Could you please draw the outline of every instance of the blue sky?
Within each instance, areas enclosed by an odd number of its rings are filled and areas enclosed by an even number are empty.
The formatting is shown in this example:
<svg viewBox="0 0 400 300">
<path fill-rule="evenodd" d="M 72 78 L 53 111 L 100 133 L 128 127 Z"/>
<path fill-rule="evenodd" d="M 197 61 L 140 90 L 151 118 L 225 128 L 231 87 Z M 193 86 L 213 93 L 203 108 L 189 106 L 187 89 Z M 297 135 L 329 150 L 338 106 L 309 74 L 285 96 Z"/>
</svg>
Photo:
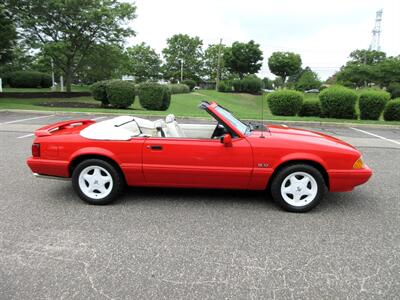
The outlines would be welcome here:
<svg viewBox="0 0 400 300">
<path fill-rule="evenodd" d="M 235 41 L 248 41 L 252 39 L 259 43 L 264 53 L 264 63 L 259 75 L 263 76 L 274 77 L 269 71 L 267 61 L 273 51 L 291 51 L 301 54 L 303 62 L 303 67 L 309 66 L 317 72 L 321 78 L 325 79 L 337 70 L 345 63 L 350 52 L 355 49 L 368 48 L 372 37 L 376 10 L 383 9 L 383 17 L 381 39 L 381 49 L 389 55 L 400 55 L 400 0 L 347 0 L 326 1 L 309 0 L 297 1 L 293 0 L 265 1 L 247 0 L 204 0 L 200 1 L 180 0 L 159 1 L 153 0 L 136 0 L 138 17 L 130 25 L 137 32 L 137 36 L 128 40 L 129 46 L 144 41 L 160 53 L 166 44 L 166 39 L 176 33 L 184 33 L 194 36 L 198 36 L 203 40 L 204 48 L 209 44 L 218 43 L 220 38 L 228 45 Z"/>
</svg>

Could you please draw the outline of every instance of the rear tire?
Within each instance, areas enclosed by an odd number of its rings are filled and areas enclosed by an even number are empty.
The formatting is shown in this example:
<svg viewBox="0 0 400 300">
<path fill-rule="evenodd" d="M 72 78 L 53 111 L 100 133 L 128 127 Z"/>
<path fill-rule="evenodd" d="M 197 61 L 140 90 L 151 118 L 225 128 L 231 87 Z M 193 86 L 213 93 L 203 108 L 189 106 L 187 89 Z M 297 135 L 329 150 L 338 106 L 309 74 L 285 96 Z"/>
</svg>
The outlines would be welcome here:
<svg viewBox="0 0 400 300">
<path fill-rule="evenodd" d="M 309 211 L 319 204 L 323 197 L 326 191 L 326 187 L 324 179 L 321 173 L 315 168 L 306 164 L 294 164 L 286 167 L 279 171 L 273 179 L 271 186 L 271 193 L 274 201 L 284 209 L 291 212 L 305 212 Z"/>
<path fill-rule="evenodd" d="M 87 159 L 78 164 L 78 165 L 74 170 L 72 176 L 72 185 L 75 191 L 81 199 L 90 204 L 99 205 L 104 205 L 113 202 L 121 193 L 124 187 L 124 179 L 122 175 L 112 164 L 100 159 Z"/>
</svg>

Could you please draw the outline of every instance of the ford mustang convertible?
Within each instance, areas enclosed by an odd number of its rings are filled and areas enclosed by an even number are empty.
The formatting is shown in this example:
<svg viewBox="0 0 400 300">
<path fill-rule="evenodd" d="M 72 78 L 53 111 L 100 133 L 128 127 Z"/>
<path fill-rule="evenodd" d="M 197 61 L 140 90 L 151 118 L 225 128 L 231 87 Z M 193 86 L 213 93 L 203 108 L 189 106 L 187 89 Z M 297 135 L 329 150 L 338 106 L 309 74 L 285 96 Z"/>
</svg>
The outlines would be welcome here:
<svg viewBox="0 0 400 300">
<path fill-rule="evenodd" d="M 327 190 L 334 192 L 352 191 L 354 187 L 364 183 L 372 176 L 372 171 L 363 162 L 359 151 L 344 141 L 316 132 L 273 125 L 264 126 L 240 121 L 228 110 L 214 102 L 202 102 L 199 107 L 209 113 L 215 121 L 214 124 L 181 124 L 177 122 L 174 115 L 169 115 L 164 119 L 154 121 L 130 116 L 122 116 L 100 122 L 89 120 L 77 120 L 61 122 L 46 126 L 35 131 L 36 137 L 32 146 L 32 155 L 27 162 L 35 176 L 48 178 L 71 179 L 73 188 L 82 199 L 91 204 L 108 204 L 120 194 L 125 186 L 142 186 L 263 190 L 268 191 L 279 205 L 288 211 L 299 212 L 309 211 L 320 202 Z"/>
</svg>

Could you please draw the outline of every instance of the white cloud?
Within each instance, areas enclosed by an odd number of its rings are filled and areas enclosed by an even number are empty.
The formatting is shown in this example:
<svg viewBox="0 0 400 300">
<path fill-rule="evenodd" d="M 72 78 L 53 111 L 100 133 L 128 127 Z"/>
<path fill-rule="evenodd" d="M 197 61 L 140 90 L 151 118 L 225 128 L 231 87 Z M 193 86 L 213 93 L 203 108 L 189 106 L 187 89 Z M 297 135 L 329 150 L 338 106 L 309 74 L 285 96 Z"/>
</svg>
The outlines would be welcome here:
<svg viewBox="0 0 400 300">
<path fill-rule="evenodd" d="M 167 1 L 153 0 L 136 0 L 138 18 L 130 24 L 138 35 L 128 41 L 130 45 L 144 41 L 153 47 L 159 52 L 165 47 L 167 38 L 177 33 L 185 33 L 193 36 L 197 35 L 202 39 L 205 46 L 211 43 L 218 43 L 221 37 L 226 45 L 236 41 L 248 41 L 252 39 L 261 45 L 264 52 L 264 64 L 260 76 L 271 75 L 268 70 L 267 59 L 273 51 L 291 51 L 299 53 L 302 57 L 304 66 L 313 67 L 323 79 L 331 75 L 339 67 L 345 63 L 350 52 L 355 49 L 367 48 L 372 38 L 371 32 L 374 25 L 375 12 L 382 8 L 383 12 L 381 43 L 381 49 L 389 55 L 400 55 L 400 1 L 388 0 L 338 0 L 334 1 L 308 0 L 303 1 L 289 0 L 272 1 L 242 0 L 207 0 L 197 1 L 171 0 Z"/>
</svg>

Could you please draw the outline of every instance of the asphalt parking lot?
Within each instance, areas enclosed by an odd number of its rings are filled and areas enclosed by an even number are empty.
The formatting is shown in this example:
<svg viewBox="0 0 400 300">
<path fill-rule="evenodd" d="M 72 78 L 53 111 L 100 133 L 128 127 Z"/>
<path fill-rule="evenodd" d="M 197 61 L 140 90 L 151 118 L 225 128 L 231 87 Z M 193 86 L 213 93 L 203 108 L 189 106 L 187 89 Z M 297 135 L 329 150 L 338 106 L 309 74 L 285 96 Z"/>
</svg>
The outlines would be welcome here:
<svg viewBox="0 0 400 300">
<path fill-rule="evenodd" d="M 32 132 L 42 125 L 68 119 L 89 118 L 103 120 L 110 117 L 99 115 L 21 113 L 2 111 L 0 117 L 0 299 L 194 299 L 215 298 L 246 299 L 400 299 L 400 129 L 388 128 L 312 125 L 306 127 L 341 138 L 358 147 L 363 153 L 365 161 L 374 171 L 374 175 L 368 183 L 349 193 L 330 193 L 317 209 L 305 214 L 295 214 L 282 211 L 262 192 L 139 188 L 129 189 L 120 200 L 109 206 L 90 206 L 78 199 L 68 182 L 35 179 L 25 163 L 33 139 Z"/>
</svg>

